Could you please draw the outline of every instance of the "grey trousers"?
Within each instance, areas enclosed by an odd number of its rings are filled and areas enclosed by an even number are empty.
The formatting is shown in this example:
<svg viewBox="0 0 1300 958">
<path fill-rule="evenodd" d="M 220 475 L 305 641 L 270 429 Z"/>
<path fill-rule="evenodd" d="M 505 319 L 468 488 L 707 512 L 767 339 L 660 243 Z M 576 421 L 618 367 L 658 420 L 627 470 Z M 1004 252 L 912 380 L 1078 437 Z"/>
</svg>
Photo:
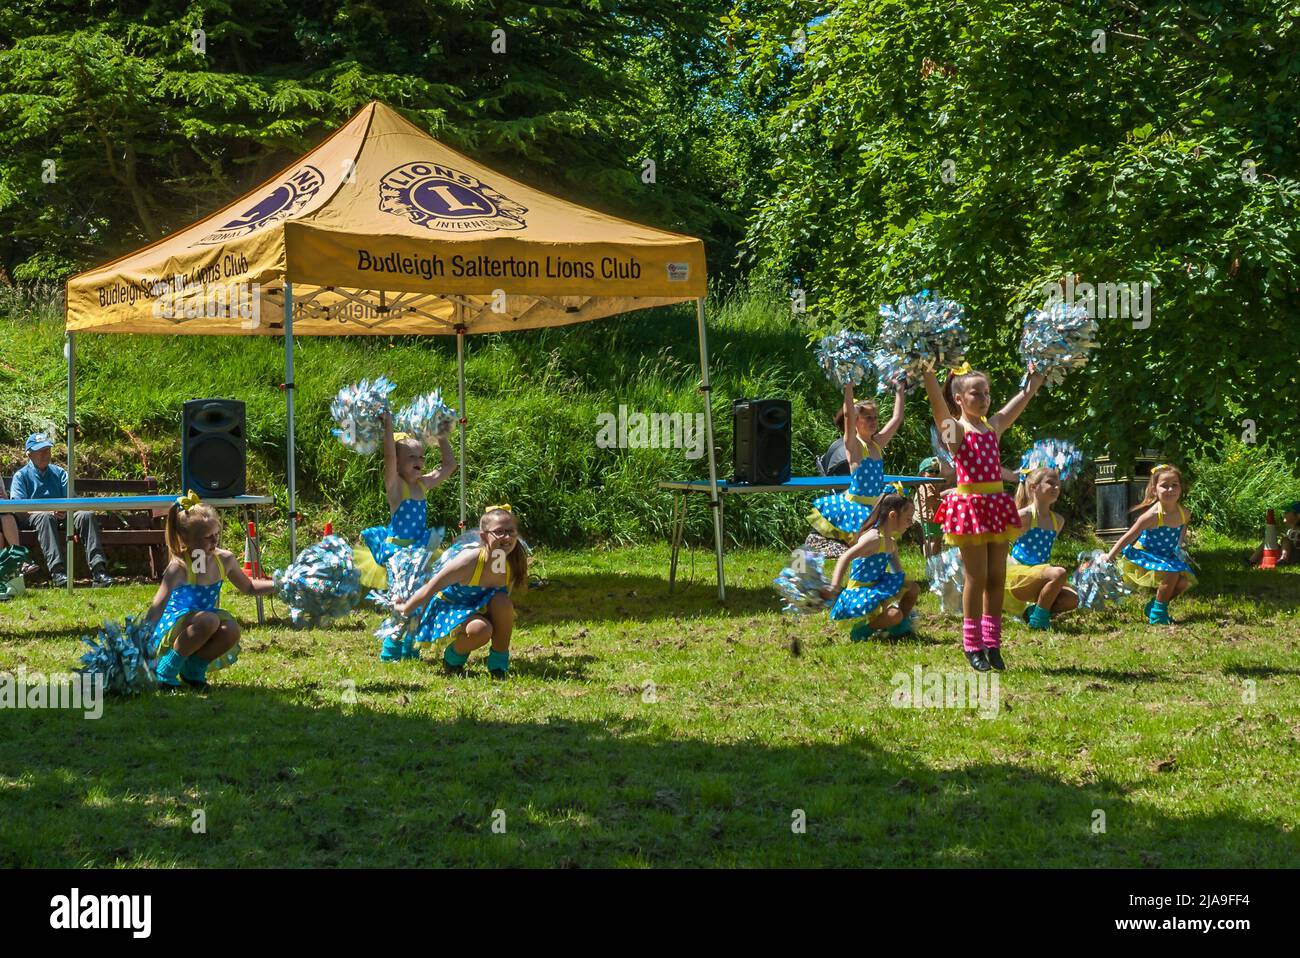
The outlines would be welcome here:
<svg viewBox="0 0 1300 958">
<path fill-rule="evenodd" d="M 30 513 L 23 524 L 36 532 L 47 567 L 51 575 L 66 574 L 65 564 L 65 539 L 66 526 L 61 514 L 49 513 Z M 98 524 L 92 513 L 83 511 L 74 513 L 73 520 L 74 531 L 81 541 L 91 572 L 107 568 L 107 560 L 100 541 Z"/>
</svg>

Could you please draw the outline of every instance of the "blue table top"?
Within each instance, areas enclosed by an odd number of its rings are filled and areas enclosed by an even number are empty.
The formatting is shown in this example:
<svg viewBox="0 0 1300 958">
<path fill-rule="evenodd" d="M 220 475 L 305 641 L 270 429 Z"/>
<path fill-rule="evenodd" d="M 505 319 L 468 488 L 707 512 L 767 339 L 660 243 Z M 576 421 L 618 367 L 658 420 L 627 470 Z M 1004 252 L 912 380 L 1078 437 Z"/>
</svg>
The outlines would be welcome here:
<svg viewBox="0 0 1300 958">
<path fill-rule="evenodd" d="M 734 492 L 749 491 L 785 491 L 796 492 L 817 489 L 830 489 L 847 488 L 850 482 L 850 476 L 809 476 L 807 477 L 792 477 L 788 482 L 780 484 L 762 484 L 736 483 L 720 479 L 717 484 L 720 489 Z M 706 490 L 710 488 L 710 480 L 681 480 L 658 482 L 659 488 L 685 491 Z M 915 484 L 942 481 L 937 477 L 884 475 L 885 483 L 900 482 L 907 484 Z"/>
<path fill-rule="evenodd" d="M 65 499 L 51 499 L 21 500 L 0 498 L 0 513 L 87 511 L 128 511 L 169 508 L 176 500 L 176 496 L 100 496 Z M 225 508 L 256 505 L 269 506 L 274 504 L 274 499 L 269 496 L 246 495 L 237 497 L 204 499 L 203 501 L 217 508 Z"/>
</svg>

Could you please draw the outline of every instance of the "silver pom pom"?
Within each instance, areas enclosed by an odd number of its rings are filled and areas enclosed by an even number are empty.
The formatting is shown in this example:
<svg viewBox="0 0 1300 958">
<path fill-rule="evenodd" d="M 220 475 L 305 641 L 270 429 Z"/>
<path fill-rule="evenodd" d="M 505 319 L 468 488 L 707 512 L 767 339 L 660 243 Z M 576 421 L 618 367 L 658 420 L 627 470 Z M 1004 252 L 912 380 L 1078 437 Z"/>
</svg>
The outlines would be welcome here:
<svg viewBox="0 0 1300 958">
<path fill-rule="evenodd" d="M 964 308 L 954 301 L 932 297 L 927 289 L 917 294 L 901 297 L 894 306 L 884 305 L 878 309 L 882 321 L 877 334 L 877 348 L 871 358 L 879 373 L 879 390 L 883 392 L 899 381 L 906 383 L 909 392 L 921 386 L 926 366 L 936 370 L 960 364 L 964 359 L 968 336 L 964 323 Z"/>
<path fill-rule="evenodd" d="M 331 431 L 346 447 L 360 454 L 369 455 L 379 450 L 384 443 L 383 416 L 389 409 L 387 396 L 396 386 L 382 376 L 373 381 L 362 380 L 359 384 L 343 387 L 331 404 L 331 415 L 339 426 Z"/>
<path fill-rule="evenodd" d="M 1031 311 L 1026 317 L 1020 345 L 1020 354 L 1024 361 L 1045 376 L 1047 386 L 1059 385 L 1070 370 L 1083 368 L 1089 360 L 1089 351 L 1096 348 L 1097 322 L 1088 317 L 1086 305 L 1057 303 L 1045 309 Z"/>
<path fill-rule="evenodd" d="M 1132 591 L 1115 565 L 1107 561 L 1105 552 L 1098 550 L 1078 554 L 1079 567 L 1071 576 L 1071 585 L 1079 595 L 1079 606 L 1086 609 L 1103 610 L 1108 602 L 1118 606 Z"/>
<path fill-rule="evenodd" d="M 401 410 L 394 419 L 396 428 L 400 431 L 408 433 L 428 447 L 435 444 L 440 436 L 446 434 L 457 421 L 459 415 L 443 402 L 438 390 L 428 394 L 419 396 Z"/>
<path fill-rule="evenodd" d="M 821 590 L 829 588 L 830 584 L 824 572 L 825 556 L 818 553 L 798 550 L 791 565 L 783 569 L 773 581 L 774 588 L 784 601 L 782 611 L 788 614 L 801 615 L 825 612 L 834 600 L 826 600 L 821 594 Z"/>
<path fill-rule="evenodd" d="M 413 610 L 411 616 L 402 616 L 397 610 L 398 605 L 406 601 L 425 584 L 445 562 L 454 550 L 449 549 L 439 559 L 438 563 L 431 568 L 431 551 L 421 546 L 398 550 L 386 563 L 388 582 L 388 591 L 371 591 L 367 598 L 388 614 L 375 631 L 375 636 L 382 640 L 400 638 L 417 627 L 422 609 Z"/>
<path fill-rule="evenodd" d="M 847 330 L 825 337 L 821 340 L 816 352 L 818 363 L 833 384 L 841 390 L 847 385 L 860 386 L 874 371 L 870 355 L 870 340 L 863 334 Z"/>
<path fill-rule="evenodd" d="M 965 572 L 959 548 L 952 547 L 934 556 L 929 557 L 926 562 L 926 575 L 929 582 L 929 590 L 940 598 L 941 611 L 946 614 L 961 614 Z"/>
<path fill-rule="evenodd" d="M 81 640 L 90 650 L 81 657 L 82 666 L 75 671 L 93 681 L 96 676 L 101 677 L 106 691 L 113 694 L 130 695 L 152 690 L 157 686 L 153 668 L 154 651 L 152 629 L 145 620 L 127 617 L 122 624 L 106 621 L 93 639 L 84 635 Z"/>
</svg>

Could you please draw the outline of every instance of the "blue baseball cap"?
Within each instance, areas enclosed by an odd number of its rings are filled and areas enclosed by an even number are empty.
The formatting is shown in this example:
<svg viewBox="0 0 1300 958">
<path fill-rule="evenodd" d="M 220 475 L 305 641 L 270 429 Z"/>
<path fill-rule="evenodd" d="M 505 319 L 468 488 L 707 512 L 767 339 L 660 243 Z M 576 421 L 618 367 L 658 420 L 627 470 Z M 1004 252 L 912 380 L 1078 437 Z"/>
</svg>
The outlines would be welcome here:
<svg viewBox="0 0 1300 958">
<path fill-rule="evenodd" d="M 53 445 L 47 434 L 43 433 L 34 433 L 28 436 L 26 441 L 25 448 L 28 453 L 46 448 L 51 448 Z"/>
</svg>

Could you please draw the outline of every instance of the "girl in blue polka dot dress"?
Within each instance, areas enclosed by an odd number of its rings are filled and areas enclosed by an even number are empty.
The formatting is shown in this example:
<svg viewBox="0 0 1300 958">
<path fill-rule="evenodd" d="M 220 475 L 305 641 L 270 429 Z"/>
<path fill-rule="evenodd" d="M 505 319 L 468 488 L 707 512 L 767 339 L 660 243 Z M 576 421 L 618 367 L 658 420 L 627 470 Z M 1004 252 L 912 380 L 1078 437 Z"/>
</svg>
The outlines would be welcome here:
<svg viewBox="0 0 1300 958">
<path fill-rule="evenodd" d="M 1190 515 L 1179 503 L 1185 485 L 1181 471 L 1172 465 L 1161 464 L 1152 471 L 1144 498 L 1132 511 L 1144 510 L 1130 529 L 1113 545 L 1106 559 L 1114 563 L 1119 555 L 1118 567 L 1128 581 L 1137 586 L 1156 589 L 1156 594 L 1143 608 L 1149 625 L 1172 624 L 1168 604 L 1196 583 L 1182 548 L 1182 541 Z"/>
<path fill-rule="evenodd" d="M 836 621 L 857 620 L 850 634 L 851 641 L 864 641 L 881 630 L 892 636 L 906 635 L 912 631 L 911 614 L 919 593 L 917 582 L 907 583 L 897 554 L 897 540 L 912 524 L 913 506 L 909 498 L 894 492 L 882 494 L 866 521 L 859 538 L 837 561 L 830 587 L 822 592 L 824 599 L 835 599 L 829 618 Z"/>
<path fill-rule="evenodd" d="M 528 589 L 528 560 L 509 504 L 489 507 L 480 519 L 478 541 L 454 544 L 439 560 L 429 581 L 397 608 L 404 617 L 427 603 L 413 641 L 424 646 L 449 637 L 443 656 L 444 667 L 451 673 L 461 673 L 472 651 L 490 643 L 487 665 L 492 678 L 504 679 L 508 673 L 514 620 L 512 591 Z"/>
<path fill-rule="evenodd" d="M 1004 610 L 1019 615 L 1033 629 L 1049 629 L 1053 615 L 1078 608 L 1078 595 L 1068 584 L 1068 571 L 1063 567 L 1052 565 L 1049 561 L 1054 543 L 1064 525 L 1064 519 L 1051 510 L 1061 491 L 1060 473 L 1052 467 L 1040 467 L 1027 472 L 1018 486 L 1015 500 L 1024 530 L 1011 546 L 1006 567 Z"/>
<path fill-rule="evenodd" d="M 844 446 L 851 472 L 849 487 L 845 492 L 817 498 L 807 519 L 817 532 L 828 539 L 852 543 L 870 514 L 884 486 L 883 450 L 901 426 L 904 415 L 904 390 L 901 384 L 896 386 L 894 409 L 890 421 L 878 430 L 878 412 L 875 402 L 855 403 L 852 384 L 844 387 Z"/>
<path fill-rule="evenodd" d="M 227 580 L 245 595 L 268 595 L 276 589 L 270 579 L 250 580 L 231 551 L 218 548 L 221 525 L 215 509 L 204 503 L 192 491 L 171 506 L 165 521 L 165 540 L 172 557 L 145 619 L 151 623 L 159 657 L 155 672 L 160 686 L 177 690 L 184 684 L 201 691 L 209 689 L 205 678 L 209 668 L 220 670 L 238 659 L 240 626 L 229 612 L 219 608 L 221 586 Z"/>
<path fill-rule="evenodd" d="M 393 435 L 391 414 L 385 414 L 385 487 L 391 512 L 389 525 L 366 528 L 361 534 L 362 542 L 354 551 L 354 560 L 364 586 L 381 591 L 388 589 L 385 563 L 401 548 L 426 545 L 430 535 L 427 523 L 427 493 L 455 473 L 457 466 L 446 430 L 438 435 L 442 463 L 436 471 L 424 473 L 425 453 L 420 441 L 405 434 Z M 407 657 L 419 657 L 417 652 Z"/>
</svg>

